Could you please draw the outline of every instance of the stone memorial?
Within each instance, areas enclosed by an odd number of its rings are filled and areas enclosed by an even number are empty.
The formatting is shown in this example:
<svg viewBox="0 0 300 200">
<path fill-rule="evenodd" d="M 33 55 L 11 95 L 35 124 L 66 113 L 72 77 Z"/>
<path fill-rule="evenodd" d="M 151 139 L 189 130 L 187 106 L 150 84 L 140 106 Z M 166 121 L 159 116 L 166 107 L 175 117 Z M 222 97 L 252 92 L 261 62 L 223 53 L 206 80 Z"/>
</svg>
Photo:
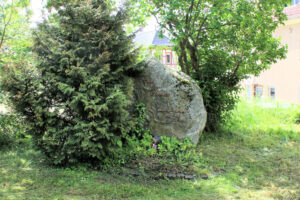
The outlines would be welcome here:
<svg viewBox="0 0 300 200">
<path fill-rule="evenodd" d="M 143 103 L 146 107 L 146 124 L 150 130 L 151 134 L 154 136 L 163 136 L 176 137 L 179 139 L 183 139 L 187 137 L 191 138 L 194 144 L 196 144 L 205 126 L 207 115 L 203 102 L 203 100 L 199 86 L 189 76 L 182 72 L 177 68 L 163 65 L 156 59 L 152 58 L 146 62 L 145 71 L 134 80 L 134 101 Z"/>
</svg>

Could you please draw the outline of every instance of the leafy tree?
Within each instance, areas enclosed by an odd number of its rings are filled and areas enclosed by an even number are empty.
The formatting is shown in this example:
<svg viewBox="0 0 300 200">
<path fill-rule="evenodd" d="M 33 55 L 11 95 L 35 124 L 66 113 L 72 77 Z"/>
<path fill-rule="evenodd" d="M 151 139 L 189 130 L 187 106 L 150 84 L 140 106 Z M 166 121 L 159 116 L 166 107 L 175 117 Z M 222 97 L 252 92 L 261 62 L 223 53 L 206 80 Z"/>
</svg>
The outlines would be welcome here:
<svg viewBox="0 0 300 200">
<path fill-rule="evenodd" d="M 257 75 L 262 71 L 269 68 L 271 64 L 276 62 L 276 60 L 284 58 L 286 51 L 285 45 L 283 47 L 278 39 L 272 37 L 272 32 L 281 24 L 286 20 L 286 16 L 283 12 L 284 6 L 289 0 L 275 1 L 271 1 L 263 0 L 259 1 L 239 0 L 140 0 L 132 0 L 134 6 L 132 7 L 133 17 L 136 22 L 144 22 L 145 15 L 152 15 L 156 17 L 162 31 L 167 31 L 171 36 L 176 51 L 179 57 L 179 62 L 181 67 L 184 72 L 192 76 L 198 83 L 202 90 L 204 101 L 208 114 L 208 120 L 206 128 L 209 131 L 215 131 L 222 120 L 226 111 L 231 110 L 238 98 L 239 85 L 240 81 L 249 77 L 249 75 Z"/>
<path fill-rule="evenodd" d="M 27 62 L 31 59 L 29 46 L 32 44 L 30 37 L 29 21 L 31 14 L 29 7 L 29 0 L 0 0 L 0 70 L 4 68 L 12 65 L 17 62 Z M 26 136 L 26 127 L 22 120 L 23 119 L 14 113 L 8 113 L 4 114 L 0 113 L 0 148 L 6 145 L 6 147 L 21 143 L 21 142 Z M 0 104 L 5 106 L 3 111 L 8 110 L 7 101 L 6 97 L 3 93 L 3 89 L 0 92 Z M 0 76 L 3 76 L 3 71 L 1 71 Z"/>
<path fill-rule="evenodd" d="M 120 10 L 114 14 L 103 0 L 92 0 L 90 1 L 66 1 L 56 7 L 58 12 L 56 16 L 56 21 L 51 23 L 46 21 L 39 25 L 34 35 L 34 45 L 33 50 L 36 54 L 37 66 L 30 66 L 16 65 L 7 69 L 5 78 L 2 82 L 5 90 L 9 92 L 9 96 L 16 110 L 26 117 L 32 128 L 31 133 L 36 145 L 42 150 L 52 163 L 57 165 L 72 164 L 80 162 L 105 163 L 114 158 L 116 153 L 126 140 L 131 132 L 132 122 L 126 109 L 130 102 L 128 97 L 132 88 L 131 80 L 128 76 L 133 70 L 138 51 L 132 49 L 132 36 L 128 37 L 123 29 L 123 25 L 127 20 L 125 10 Z"/>
<path fill-rule="evenodd" d="M 0 57 L 0 61 L 7 63 L 18 59 L 28 52 L 31 41 L 29 38 L 30 34 L 29 27 L 29 20 L 31 15 L 31 11 L 28 7 L 31 0 L 0 0 L 0 53 L 1 51 Z"/>
</svg>

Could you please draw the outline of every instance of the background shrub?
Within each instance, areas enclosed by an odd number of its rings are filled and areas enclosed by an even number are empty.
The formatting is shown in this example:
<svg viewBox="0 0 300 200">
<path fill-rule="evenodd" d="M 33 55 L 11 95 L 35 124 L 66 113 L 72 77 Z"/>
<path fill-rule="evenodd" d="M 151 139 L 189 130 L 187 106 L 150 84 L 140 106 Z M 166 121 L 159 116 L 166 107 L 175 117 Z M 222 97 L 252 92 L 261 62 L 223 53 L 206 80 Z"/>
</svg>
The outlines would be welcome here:
<svg viewBox="0 0 300 200">
<path fill-rule="evenodd" d="M 295 122 L 296 124 L 300 124 L 300 112 L 299 110 L 296 114 L 295 118 Z"/>
<path fill-rule="evenodd" d="M 28 138 L 26 126 L 23 120 L 18 116 L 10 114 L 1 114 L 0 117 L 0 150 L 6 148 L 12 147 L 19 144 L 26 142 L 27 142 Z"/>
</svg>

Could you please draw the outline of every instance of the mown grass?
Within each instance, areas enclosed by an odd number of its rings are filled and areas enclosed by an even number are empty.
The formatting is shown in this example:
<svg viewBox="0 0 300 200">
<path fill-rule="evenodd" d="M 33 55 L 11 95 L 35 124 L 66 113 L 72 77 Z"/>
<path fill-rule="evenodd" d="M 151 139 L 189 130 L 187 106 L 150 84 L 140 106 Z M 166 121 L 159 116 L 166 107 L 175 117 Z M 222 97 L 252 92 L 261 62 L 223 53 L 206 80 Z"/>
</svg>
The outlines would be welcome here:
<svg viewBox="0 0 300 200">
<path fill-rule="evenodd" d="M 300 126 L 295 123 L 295 117 L 300 108 L 295 106 L 289 107 L 278 104 L 271 104 L 275 107 L 270 107 L 264 102 L 247 102 L 242 101 L 233 112 L 231 120 L 227 121 L 222 136 L 212 138 L 208 135 L 202 139 L 198 147 L 199 154 L 202 154 L 202 160 L 195 170 L 199 178 L 191 181 L 185 180 L 155 180 L 145 177 L 136 177 L 120 175 L 112 169 L 110 173 L 78 167 L 74 169 L 57 168 L 45 165 L 43 158 L 40 153 L 31 149 L 18 148 L 12 150 L 0 151 L 0 199 L 9 200 L 64 199 L 68 200 L 87 199 L 154 199 L 212 199 L 287 199 L 296 200 L 300 199 Z M 207 180 L 200 177 L 208 177 Z"/>
</svg>

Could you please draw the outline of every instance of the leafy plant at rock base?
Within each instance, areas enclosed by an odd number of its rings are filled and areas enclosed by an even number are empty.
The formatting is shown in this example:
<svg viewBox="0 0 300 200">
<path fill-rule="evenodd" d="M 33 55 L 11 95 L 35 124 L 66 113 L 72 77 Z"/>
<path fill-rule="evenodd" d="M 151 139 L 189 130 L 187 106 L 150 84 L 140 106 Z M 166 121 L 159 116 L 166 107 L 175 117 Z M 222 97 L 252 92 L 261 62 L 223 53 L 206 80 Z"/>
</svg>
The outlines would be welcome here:
<svg viewBox="0 0 300 200">
<path fill-rule="evenodd" d="M 135 109 L 135 119 L 136 123 L 134 131 L 136 131 L 134 135 L 139 137 L 142 139 L 136 139 L 132 147 L 135 147 L 135 152 L 137 157 L 151 156 L 155 156 L 168 159 L 167 163 L 168 162 L 173 162 L 178 164 L 182 162 L 188 162 L 185 164 L 191 164 L 192 160 L 192 156 L 191 155 L 195 156 L 196 152 L 195 153 L 196 146 L 192 142 L 190 138 L 185 138 L 182 142 L 175 137 L 161 136 L 161 143 L 157 144 L 156 147 L 154 145 L 153 136 L 150 135 L 150 129 L 145 128 L 146 116 L 146 108 L 144 104 L 138 102 Z M 135 140 L 130 140 L 133 141 Z"/>
<path fill-rule="evenodd" d="M 133 124 L 126 109 L 130 102 L 127 97 L 131 95 L 132 83 L 130 76 L 136 63 L 137 51 L 133 50 L 132 36 L 128 37 L 123 29 L 123 25 L 127 20 L 126 13 L 123 9 L 113 13 L 104 0 L 94 0 L 90 1 L 60 1 L 57 9 L 58 13 L 53 17 L 39 25 L 34 34 L 34 45 L 33 50 L 36 55 L 37 65 L 20 63 L 5 68 L 5 76 L 2 82 L 2 89 L 8 92 L 9 98 L 13 103 L 14 109 L 24 117 L 31 127 L 30 133 L 36 145 L 47 157 L 50 163 L 57 165 L 70 165 L 83 162 L 95 164 L 105 164 L 117 157 L 118 150 L 124 146 L 131 131 Z"/>
<path fill-rule="evenodd" d="M 139 170 L 143 175 L 150 175 L 147 173 L 154 173 L 178 172 L 178 170 L 184 172 L 188 168 L 192 167 L 201 163 L 202 161 L 202 154 L 196 151 L 196 145 L 192 144 L 191 139 L 187 138 L 182 141 L 180 141 L 174 137 L 161 136 L 161 144 L 154 145 L 153 137 L 150 133 L 150 130 L 146 128 L 145 124 L 146 122 L 146 109 L 145 105 L 141 103 L 136 103 L 134 111 L 133 117 L 134 124 L 131 135 L 127 137 L 128 144 L 121 149 L 118 149 L 117 158 L 104 167 L 109 170 L 113 166 L 117 167 L 124 166 L 130 166 Z"/>
<path fill-rule="evenodd" d="M 158 155 L 163 158 L 169 159 L 169 162 L 180 165 L 186 166 L 194 164 L 200 161 L 199 158 L 201 158 L 201 153 L 197 152 L 196 151 L 196 145 L 193 144 L 190 138 L 186 138 L 182 141 L 180 141 L 174 137 L 166 137 L 162 136 L 162 143 L 158 145 Z"/>
<path fill-rule="evenodd" d="M 134 152 L 135 157 L 131 160 L 136 164 L 133 165 L 129 163 L 124 166 L 129 166 L 132 168 L 137 168 L 143 175 L 154 176 L 154 177 L 166 175 L 170 173 L 175 174 L 179 173 L 190 174 L 194 174 L 197 167 L 202 166 L 203 162 L 202 155 L 201 153 L 197 151 L 196 146 L 192 144 L 191 140 L 187 138 L 183 141 L 180 141 L 174 137 L 161 136 L 161 143 L 156 148 L 153 144 L 152 137 L 147 132 L 141 140 L 136 140 L 135 144 L 136 148 Z"/>
<path fill-rule="evenodd" d="M 196 80 L 202 90 L 204 101 L 208 114 L 207 131 L 215 131 L 224 118 L 224 114 L 233 108 L 236 101 L 240 81 L 247 78 L 251 75 L 257 75 L 262 71 L 269 68 L 271 64 L 285 57 L 286 51 L 286 47 L 281 45 L 280 40 L 271 36 L 275 29 L 287 19 L 283 11 L 285 4 L 289 0 L 277 1 L 220 0 L 132 0 L 132 18 L 138 23 L 143 23 L 148 15 L 152 15 L 156 17 L 162 31 L 168 32 L 174 44 L 174 48 L 178 56 L 178 60 L 182 70 Z"/>
</svg>

